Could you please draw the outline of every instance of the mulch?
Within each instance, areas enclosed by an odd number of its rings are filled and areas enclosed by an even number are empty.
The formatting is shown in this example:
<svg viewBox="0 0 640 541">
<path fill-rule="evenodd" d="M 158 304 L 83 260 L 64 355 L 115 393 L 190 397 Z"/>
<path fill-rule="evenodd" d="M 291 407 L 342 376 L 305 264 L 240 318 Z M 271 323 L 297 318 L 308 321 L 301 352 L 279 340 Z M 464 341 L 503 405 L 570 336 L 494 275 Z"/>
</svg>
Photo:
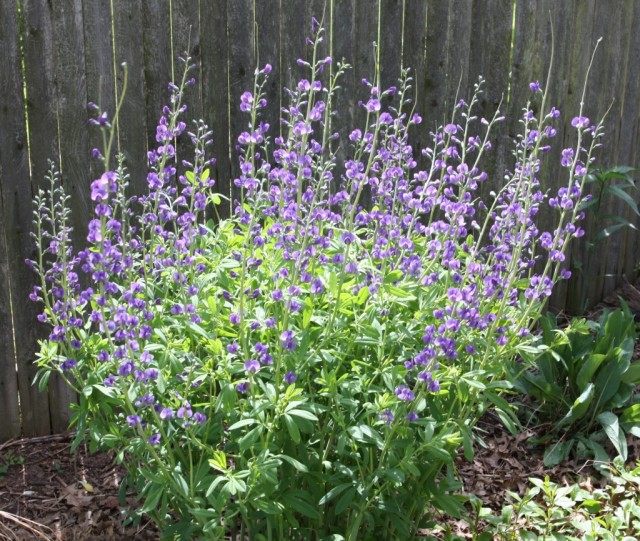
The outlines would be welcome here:
<svg viewBox="0 0 640 541">
<path fill-rule="evenodd" d="M 124 474 L 123 470 L 114 464 L 113 457 L 106 453 L 91 454 L 83 447 L 75 453 L 70 452 L 71 433 L 51 436 L 10 441 L 0 445 L 0 540 L 62 540 L 67 541 L 94 540 L 98 541 L 136 539 L 141 541 L 159 538 L 157 531 L 150 522 L 134 526 L 125 524 L 127 516 L 126 507 L 136 506 L 132 493 L 126 496 L 125 506 L 121 508 L 118 494 Z"/>
</svg>

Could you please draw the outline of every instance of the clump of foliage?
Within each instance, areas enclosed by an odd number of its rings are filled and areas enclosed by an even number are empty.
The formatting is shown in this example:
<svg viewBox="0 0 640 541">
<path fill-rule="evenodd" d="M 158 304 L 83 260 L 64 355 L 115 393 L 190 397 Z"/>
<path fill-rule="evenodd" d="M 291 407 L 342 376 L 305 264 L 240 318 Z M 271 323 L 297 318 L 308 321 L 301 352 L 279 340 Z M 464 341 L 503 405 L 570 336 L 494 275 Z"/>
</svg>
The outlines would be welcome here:
<svg viewBox="0 0 640 541">
<path fill-rule="evenodd" d="M 576 137 L 563 188 L 547 195 L 537 174 L 555 135 L 559 110 L 549 106 L 539 83 L 530 85 L 539 117 L 528 102 L 514 153 L 515 164 L 490 202 L 479 201 L 478 189 L 488 176 L 481 170 L 482 156 L 491 150 L 491 130 L 503 117 L 478 118 L 474 112 L 482 84 L 468 102 L 459 100 L 448 123 L 434 128 L 429 149 L 413 149 L 408 132 L 423 121 L 411 104 L 411 79 L 405 70 L 396 87 L 381 88 L 379 74 L 365 84 L 364 120 L 343 142 L 331 129 L 339 80 L 347 66 L 318 55 L 323 30 L 313 26 L 313 58 L 297 62 L 304 75 L 289 92 L 279 137 L 260 118 L 270 65 L 256 70 L 254 88 L 241 94 L 240 109 L 247 114 L 246 129 L 238 137 L 239 171 L 233 217 L 214 223 L 206 212 L 219 203 L 208 150 L 212 134 L 201 121 L 190 132 L 182 119 L 190 75 L 170 87 L 170 102 L 164 109 L 156 131 L 157 147 L 148 151 L 148 193 L 133 200 L 126 196 L 128 176 L 123 159 L 111 160 L 113 130 L 106 113 L 98 111 L 94 120 L 104 134 L 105 148 L 94 151 L 106 171 L 90 185 L 95 215 L 88 225 L 87 248 L 74 252 L 62 184 L 55 171 L 50 174 L 51 189 L 36 196 L 35 223 L 38 252 L 32 266 L 40 280 L 31 297 L 45 306 L 39 320 L 53 328 L 39 355 L 39 383 L 57 371 L 79 394 L 74 421 L 78 440 L 88 437 L 95 447 L 115 450 L 142 502 L 139 512 L 153 517 L 167 536 L 220 538 L 239 526 L 251 539 L 303 539 L 410 538 L 429 504 L 455 512 L 453 459 L 460 447 L 470 450 L 474 423 L 485 402 L 497 399 L 507 367 L 538 316 L 556 281 L 569 275 L 563 267 L 569 239 L 580 236 L 582 188 L 602 131 L 580 112 L 572 121 Z M 539 209 L 548 207 L 556 217 L 553 229 L 541 232 L 534 221 Z M 175 140 L 191 141 L 193 156 L 177 156 Z M 338 164 L 338 148 L 347 158 Z M 365 192 L 372 206 L 362 206 Z"/>
<path fill-rule="evenodd" d="M 502 509 L 500 515 L 496 516 L 488 508 L 482 508 L 477 515 L 486 526 L 476 539 L 496 539 L 501 541 L 532 540 L 542 539 L 572 541 L 635 541 L 640 533 L 640 466 L 630 470 L 625 468 L 623 461 L 618 458 L 607 469 L 607 484 L 602 488 L 593 488 L 588 482 L 563 486 L 551 482 L 548 478 L 542 479 L 530 478 L 531 486 L 523 496 L 509 492 L 510 503 Z"/>
<path fill-rule="evenodd" d="M 637 187 L 633 175 L 635 169 L 628 166 L 618 166 L 607 169 L 594 169 L 589 172 L 586 179 L 588 194 L 581 205 L 581 210 L 589 210 L 592 222 L 583 240 L 586 246 L 583 258 L 576 256 L 572 257 L 571 266 L 574 278 L 569 285 L 569 298 L 573 297 L 575 292 L 580 292 L 580 298 L 576 298 L 573 302 L 577 303 L 573 308 L 583 313 L 591 300 L 585 296 L 586 286 L 585 282 L 589 277 L 593 278 L 597 271 L 592 267 L 599 260 L 597 251 L 604 241 L 609 241 L 612 236 L 620 233 L 625 229 L 637 230 L 636 226 L 621 213 L 610 214 L 605 211 L 610 202 L 618 202 L 637 216 L 640 216 L 637 200 Z"/>
<path fill-rule="evenodd" d="M 553 314 L 541 319 L 542 334 L 540 343 L 523 348 L 523 356 L 530 364 L 516 381 L 515 386 L 535 400 L 536 415 L 539 420 L 550 424 L 550 429 L 543 440 L 548 445 L 545 455 L 545 464 L 553 465 L 563 461 L 573 450 L 579 455 L 592 455 L 599 461 L 608 461 L 608 454 L 601 444 L 608 438 L 619 455 L 626 460 L 627 454 L 626 433 L 640 436 L 640 402 L 634 394 L 640 379 L 640 362 L 633 359 L 635 342 L 637 337 L 634 317 L 624 305 L 621 309 L 604 312 L 598 322 L 574 318 L 566 328 L 559 328 Z"/>
</svg>

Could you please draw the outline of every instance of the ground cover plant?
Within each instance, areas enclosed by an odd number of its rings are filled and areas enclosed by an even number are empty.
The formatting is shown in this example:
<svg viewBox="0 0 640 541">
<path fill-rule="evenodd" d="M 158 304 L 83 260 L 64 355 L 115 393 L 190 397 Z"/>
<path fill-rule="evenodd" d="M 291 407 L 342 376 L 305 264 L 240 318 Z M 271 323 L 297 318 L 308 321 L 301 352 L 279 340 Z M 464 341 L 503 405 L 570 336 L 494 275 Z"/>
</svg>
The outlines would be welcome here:
<svg viewBox="0 0 640 541">
<path fill-rule="evenodd" d="M 522 354 L 530 365 L 514 379 L 516 388 L 534 399 L 535 417 L 541 422 L 549 423 L 550 430 L 543 440 L 548 446 L 544 461 L 548 466 L 564 461 L 571 452 L 581 456 L 592 456 L 599 462 L 609 463 L 609 454 L 603 446 L 609 443 L 623 460 L 627 459 L 627 434 L 640 435 L 640 406 L 636 392 L 640 379 L 640 362 L 633 358 L 637 333 L 635 320 L 627 306 L 611 311 L 605 311 L 597 322 L 574 318 L 564 330 L 558 327 L 554 316 L 549 315 L 541 320 L 543 331 L 538 345 L 528 347 Z"/>
<path fill-rule="evenodd" d="M 478 539 L 519 540 L 534 540 L 541 539 L 576 541 L 580 540 L 591 541 L 634 541 L 640 529 L 640 467 L 626 467 L 623 461 L 619 458 L 606 467 L 607 485 L 601 488 L 595 488 L 588 483 L 561 485 L 546 479 L 530 478 L 530 487 L 524 495 L 509 494 L 509 502 L 497 516 L 488 509 L 481 509 L 477 515 L 486 522 L 486 529 L 478 535 Z"/>
<path fill-rule="evenodd" d="M 483 155 L 491 150 L 491 131 L 504 117 L 478 118 L 474 112 L 483 81 L 468 100 L 459 99 L 449 119 L 432 130 L 430 148 L 412 148 L 409 129 L 426 129 L 412 105 L 411 77 L 404 71 L 396 87 L 380 88 L 379 70 L 363 84 L 365 120 L 342 142 L 330 127 L 341 75 L 348 66 L 317 55 L 324 31 L 313 24 L 313 58 L 297 60 L 303 76 L 289 94 L 282 120 L 282 137 L 260 119 L 269 65 L 256 70 L 254 87 L 240 95 L 240 110 L 247 114 L 246 129 L 237 138 L 240 175 L 233 181 L 239 192 L 230 220 L 207 219 L 221 200 L 211 176 L 210 131 L 200 120 L 189 130 L 182 119 L 190 84 L 189 61 L 181 80 L 172 85 L 156 131 L 157 147 L 148 152 L 148 194 L 129 199 L 126 163 L 111 151 L 122 98 L 112 119 L 95 105 L 93 121 L 103 133 L 104 147 L 92 151 L 105 170 L 90 186 L 95 215 L 88 225 L 87 248 L 73 250 L 63 182 L 53 166 L 45 189 L 35 199 L 34 220 L 38 254 L 30 263 L 39 279 L 31 298 L 44 306 L 39 319 L 53 329 L 38 354 L 40 386 L 56 371 L 79 393 L 74 418 L 78 444 L 86 436 L 96 448 L 114 449 L 141 497 L 140 510 L 155 519 L 167 538 L 220 538 L 239 527 L 252 539 L 323 539 L 410 538 L 430 504 L 454 514 L 461 510 L 452 460 L 461 447 L 471 457 L 473 425 L 490 402 L 508 416 L 510 406 L 500 396 L 508 366 L 527 339 L 556 281 L 568 277 L 564 255 L 571 238 L 581 236 L 583 185 L 602 131 L 579 110 L 572 121 L 576 144 L 562 151 L 567 183 L 556 192 L 547 194 L 537 173 L 553 141 L 560 110 L 550 106 L 541 84 L 533 81 L 514 153 L 515 164 L 491 199 L 481 202 L 477 191 L 488 176 L 481 169 Z M 542 208 L 556 217 L 553 229 L 539 231 L 534 218 Z M 191 156 L 178 155 L 178 141 L 192 143 Z"/>
</svg>

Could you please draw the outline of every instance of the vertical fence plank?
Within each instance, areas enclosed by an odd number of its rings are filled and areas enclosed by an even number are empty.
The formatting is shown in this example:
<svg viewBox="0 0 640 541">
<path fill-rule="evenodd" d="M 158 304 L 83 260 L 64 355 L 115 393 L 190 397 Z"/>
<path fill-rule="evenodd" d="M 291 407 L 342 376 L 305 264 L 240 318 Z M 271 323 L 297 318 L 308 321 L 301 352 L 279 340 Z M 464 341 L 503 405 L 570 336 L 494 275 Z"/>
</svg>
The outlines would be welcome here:
<svg viewBox="0 0 640 541">
<path fill-rule="evenodd" d="M 84 0 L 83 5 L 83 15 L 86 86 L 87 100 L 96 104 L 112 118 L 115 111 L 115 98 L 112 30 L 110 14 L 111 0 Z M 89 139 L 90 147 L 102 149 L 102 137 L 99 129 L 95 127 L 89 129 Z M 90 163 L 91 178 L 95 178 L 102 172 L 103 166 L 101 162 L 92 159 Z"/>
<path fill-rule="evenodd" d="M 187 51 L 192 58 L 192 64 L 197 65 L 191 75 L 196 78 L 197 84 L 186 92 L 188 105 L 187 115 L 189 130 L 192 126 L 191 120 L 202 118 L 201 53 L 201 46 L 200 42 L 202 33 L 200 19 L 200 6 L 198 0 L 171 0 L 171 21 L 172 35 L 171 33 L 173 56 L 172 60 L 176 79 L 180 79 L 185 65 L 178 58 L 183 57 Z M 210 31 L 205 26 L 205 31 Z"/>
<path fill-rule="evenodd" d="M 480 118 L 491 118 L 500 105 L 503 111 L 508 107 L 507 100 L 509 78 L 511 66 L 512 14 L 513 0 L 477 0 L 472 7 L 472 20 L 477 24 L 470 38 L 468 92 L 470 98 L 474 85 L 481 75 L 485 82 L 475 114 Z M 505 124 L 501 122 L 496 125 L 493 132 L 493 140 L 494 148 L 486 156 L 480 167 L 488 173 L 488 179 L 482 187 L 480 192 L 485 200 L 491 190 L 495 190 L 501 185 L 504 172 L 504 160 L 511 147 L 507 148 Z"/>
<path fill-rule="evenodd" d="M 637 30 L 637 22 L 630 21 L 633 10 L 632 3 L 625 0 L 615 0 L 608 3 L 596 3 L 593 19 L 593 28 L 590 34 L 583 37 L 585 50 L 593 50 L 597 38 L 603 37 L 601 47 L 596 54 L 587 92 L 588 116 L 595 122 L 611 107 L 605 121 L 605 136 L 603 140 L 604 147 L 598 151 L 598 163 L 607 168 L 620 165 L 620 145 L 622 104 L 625 100 L 625 82 L 629 74 L 629 67 L 625 65 L 626 52 L 629 48 L 630 35 Z M 601 269 L 601 290 L 594 291 L 593 298 L 599 299 L 607 296 L 620 284 L 624 266 L 620 259 L 624 244 L 624 231 L 619 231 L 597 248 L 605 248 L 611 253 L 609 257 L 598 259 L 605 262 Z M 625 216 L 627 207 L 619 200 L 611 198 L 603 210 L 606 215 Z M 637 70 L 637 58 L 634 66 L 632 72 Z"/>
<path fill-rule="evenodd" d="M 401 71 L 403 59 L 403 0 L 380 0 L 380 18 L 379 23 L 380 33 L 379 37 L 380 47 L 380 61 L 381 85 L 383 90 L 391 86 L 397 86 Z"/>
<path fill-rule="evenodd" d="M 189 85 L 185 91 L 185 103 L 187 107 L 184 117 L 188 131 L 194 130 L 194 121 L 202 119 L 203 115 L 202 107 L 201 62 L 200 38 L 201 34 L 200 25 L 200 9 L 199 0 L 170 0 L 171 24 L 172 61 L 176 81 L 181 80 L 185 69 L 184 61 L 179 60 L 187 54 L 191 57 L 192 70 L 188 76 L 195 79 L 196 85 Z M 190 140 L 185 136 L 179 138 L 177 142 L 177 163 L 180 164 L 182 160 L 193 161 L 193 150 Z"/>
<path fill-rule="evenodd" d="M 25 210 L 24 199 L 28 195 L 22 186 L 29 186 L 27 142 L 23 108 L 22 81 L 20 74 L 20 56 L 18 42 L 17 7 L 14 0 L 0 3 L 0 85 L 2 100 L 0 107 L 0 195 L 0 414 L 2 418 L 0 425 L 0 441 L 20 435 L 20 418 L 12 315 L 11 310 L 11 294 L 20 305 L 26 301 L 25 284 L 16 273 L 28 274 L 24 263 L 24 252 L 17 240 L 30 241 L 28 234 L 29 217 L 20 212 Z M 33 394 L 24 389 L 26 397 L 32 398 Z M 30 429 L 42 428 L 31 425 Z M 35 419 L 29 418 L 30 425 Z"/>
<path fill-rule="evenodd" d="M 261 110 L 261 116 L 263 121 L 269 124 L 270 128 L 268 134 L 271 139 L 278 135 L 279 129 L 281 89 L 279 83 L 280 79 L 279 74 L 282 67 L 280 63 L 280 30 L 279 26 L 282 15 L 280 11 L 280 3 L 267 0 L 256 0 L 255 4 L 256 36 L 255 42 L 257 50 L 255 54 L 257 66 L 262 69 L 268 62 L 272 67 L 272 71 L 268 78 L 264 91 L 267 102 L 267 106 Z"/>
<path fill-rule="evenodd" d="M 640 169 L 640 72 L 637 61 L 640 56 L 640 32 L 636 30 L 630 32 L 630 38 L 626 50 L 625 64 L 623 68 L 625 79 L 619 114 L 620 130 L 615 144 L 618 151 L 616 163 L 620 165 L 629 165 Z M 637 255 L 640 251 L 640 235 L 637 231 L 626 228 L 623 248 L 620 252 L 622 274 L 630 280 L 638 270 L 639 260 Z M 640 2 L 632 2 L 633 11 L 628 18 L 628 25 L 635 30 L 640 19 Z M 640 226 L 640 219 L 627 208 L 626 216 L 636 227 Z M 638 178 L 637 171 L 634 178 Z"/>
<path fill-rule="evenodd" d="M 337 156 L 338 168 L 342 168 L 346 158 L 350 153 L 348 137 L 350 130 L 354 128 L 355 96 L 356 81 L 353 67 L 354 57 L 354 44 L 351 38 L 355 27 L 355 0 L 329 0 L 326 16 L 329 48 L 329 53 L 334 60 L 330 68 L 331 73 L 335 73 L 338 62 L 343 62 L 352 66 L 343 73 L 334 101 L 333 108 L 338 114 L 331 119 L 331 133 L 338 133 L 340 137 L 339 141 L 340 145 L 337 150 Z M 334 190 L 338 188 L 338 178 L 334 182 Z"/>
<path fill-rule="evenodd" d="M 146 116 L 148 148 L 154 148 L 158 144 L 155 139 L 155 127 L 162 113 L 162 108 L 168 101 L 169 92 L 167 86 L 172 77 L 170 35 L 170 14 L 168 2 L 146 2 L 142 3 L 143 11 L 142 27 L 144 56 L 144 80 L 146 100 Z"/>
<path fill-rule="evenodd" d="M 229 86 L 231 151 L 230 178 L 232 199 L 239 198 L 239 191 L 233 184 L 233 179 L 239 175 L 238 152 L 236 139 L 241 132 L 246 130 L 248 119 L 247 114 L 240 111 L 239 106 L 241 92 L 252 90 L 255 65 L 255 17 L 253 0 L 227 0 L 227 11 L 229 34 L 232 38 L 229 42 Z M 237 38 L 242 35 L 242 39 Z"/>
<path fill-rule="evenodd" d="M 114 60 L 117 85 L 116 94 L 119 98 L 122 91 L 123 75 L 122 63 L 126 63 L 128 72 L 128 83 L 118 124 L 118 150 L 123 153 L 130 176 L 130 191 L 135 194 L 142 194 L 148 190 L 145 176 L 147 143 L 145 86 L 144 81 L 143 35 L 140 31 L 142 24 L 142 9 L 141 0 L 112 0 L 112 10 L 114 35 Z"/>
<path fill-rule="evenodd" d="M 86 242 L 86 228 L 91 215 L 89 191 L 90 180 L 89 127 L 87 120 L 86 106 L 87 102 L 84 62 L 84 40 L 82 8 L 81 0 L 74 0 L 69 2 L 52 4 L 52 20 L 53 34 L 55 103 L 57 116 L 60 169 L 64 183 L 71 198 L 72 221 L 74 228 L 73 240 L 76 248 L 84 246 Z M 70 416 L 69 404 L 75 399 L 73 393 L 58 377 L 51 380 L 51 416 L 52 430 L 61 431 L 67 429 Z"/>
<path fill-rule="evenodd" d="M 571 43 L 573 30 L 573 11 L 571 2 L 555 2 L 551 0 L 545 0 L 538 3 L 516 1 L 514 46 L 512 52 L 511 78 L 507 105 L 505 109 L 507 118 L 507 137 L 501 142 L 505 145 L 501 158 L 508 156 L 516 141 L 517 135 L 522 131 L 520 121 L 523 109 L 530 99 L 532 109 L 537 116 L 540 112 L 540 98 L 531 94 L 528 84 L 536 80 L 548 86 L 547 110 L 554 105 L 562 108 L 563 117 L 570 113 L 566 98 L 571 62 L 569 47 Z M 543 160 L 539 177 L 543 190 L 557 190 L 561 183 L 566 183 L 566 177 L 561 176 L 565 171 L 559 169 L 560 149 L 564 147 L 564 141 L 566 134 L 566 118 L 562 118 L 557 125 L 558 134 L 555 139 L 552 149 Z M 541 231 L 551 228 L 558 215 L 544 204 L 538 217 L 538 225 Z M 562 283 L 556 288 L 550 303 L 552 307 L 559 307 L 566 293 L 566 284 Z M 555 36 L 554 68 L 550 81 L 546 81 L 547 73 L 551 56 L 551 23 Z M 513 167 L 512 158 L 507 158 L 500 166 Z"/>
<path fill-rule="evenodd" d="M 471 24 L 471 9 L 472 3 L 468 0 L 463 0 L 455 3 L 431 2 L 427 4 L 427 57 L 426 100 L 427 110 L 423 111 L 429 129 L 442 124 L 450 118 L 452 108 L 459 88 L 461 97 L 466 97 L 467 89 Z"/>
<path fill-rule="evenodd" d="M 25 127 L 20 125 L 23 121 L 23 108 L 22 85 L 20 79 L 20 67 L 14 55 L 14 71 L 9 81 L 13 80 L 13 90 L 7 103 L 13 104 L 12 110 L 14 117 L 11 123 L 15 145 L 20 140 L 20 154 L 14 155 L 10 178 L 3 180 L 4 224 L 9 224 L 6 238 L 13 305 L 22 308 L 13 312 L 14 334 L 18 338 L 16 356 L 23 434 L 30 435 L 48 433 L 51 427 L 49 399 L 54 400 L 54 392 L 39 393 L 31 384 L 36 371 L 34 363 L 37 340 L 43 330 L 34 323 L 38 307 L 28 302 L 27 297 L 32 286 L 33 276 L 24 266 L 25 258 L 33 259 L 35 252 L 33 241 L 30 237 L 32 213 L 32 197 Z M 40 43 L 50 43 L 50 27 L 46 24 L 47 10 L 41 6 L 34 6 L 36 13 L 34 18 L 43 24 L 27 27 L 27 33 Z M 38 86 L 28 97 L 39 103 L 43 96 L 36 93 Z M 49 139 L 55 141 L 55 128 L 45 133 Z M 45 69 L 47 59 L 43 56 L 36 59 L 43 62 L 40 66 Z M 37 134 L 36 139 L 43 139 L 45 134 Z M 40 78 L 47 78 L 44 69 Z M 45 113 L 44 118 L 56 118 Z M 27 86 L 31 79 L 27 76 Z M 50 148 L 47 140 L 45 148 Z M 3 21 L 10 20 L 2 17 Z M 17 47 L 16 40 L 13 47 Z"/>
<path fill-rule="evenodd" d="M 218 191 L 228 197 L 230 196 L 230 154 L 229 135 L 230 128 L 229 109 L 229 82 L 227 16 L 227 2 L 210 2 L 206 0 L 201 0 L 200 9 L 200 18 L 202 27 L 207 29 L 201 37 L 202 87 L 203 117 L 213 131 L 213 141 L 212 150 L 216 159 L 215 174 Z M 223 202 L 218 208 L 218 212 L 222 218 L 228 217 L 230 207 L 228 202 Z"/>
<path fill-rule="evenodd" d="M 404 14 L 402 64 L 404 68 L 409 68 L 413 83 L 412 96 L 414 101 L 415 111 L 423 117 L 427 109 L 426 102 L 426 83 L 427 75 L 426 40 L 427 18 L 427 3 L 420 0 L 404 0 Z M 410 129 L 410 136 L 414 151 L 414 156 L 419 168 L 425 168 L 426 158 L 420 152 L 429 145 L 429 126 L 424 122 Z"/>
</svg>

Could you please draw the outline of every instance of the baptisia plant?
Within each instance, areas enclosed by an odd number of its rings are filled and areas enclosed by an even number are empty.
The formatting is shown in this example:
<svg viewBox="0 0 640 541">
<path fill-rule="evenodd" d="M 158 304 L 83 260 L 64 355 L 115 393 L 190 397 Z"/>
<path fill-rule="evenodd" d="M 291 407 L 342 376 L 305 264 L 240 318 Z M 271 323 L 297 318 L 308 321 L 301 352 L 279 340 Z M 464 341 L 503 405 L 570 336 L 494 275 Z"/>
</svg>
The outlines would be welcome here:
<svg viewBox="0 0 640 541">
<path fill-rule="evenodd" d="M 453 457 L 461 446 L 471 453 L 471 431 L 486 402 L 508 409 L 499 392 L 506 367 L 528 335 L 556 281 L 569 275 L 562 267 L 570 238 L 581 236 L 579 205 L 586 173 L 602 131 L 580 112 L 574 120 L 576 146 L 562 151 L 567 183 L 548 195 L 539 178 L 540 165 L 554 139 L 559 110 L 549 106 L 540 85 L 532 84 L 532 101 L 525 106 L 513 166 L 486 204 L 477 195 L 483 181 L 482 158 L 491 148 L 491 131 L 504 117 L 478 118 L 474 112 L 483 81 L 468 102 L 459 99 L 448 122 L 432 130 L 429 149 L 413 148 L 409 131 L 425 127 L 411 104 L 411 79 L 405 70 L 396 87 L 381 88 L 379 73 L 364 83 L 363 120 L 343 142 L 332 130 L 338 81 L 348 66 L 319 56 L 323 30 L 313 26 L 313 58 L 297 62 L 304 77 L 287 94 L 280 134 L 261 119 L 270 65 L 256 70 L 254 88 L 241 94 L 240 109 L 247 117 L 246 129 L 236 138 L 239 164 L 232 218 L 207 221 L 208 211 L 220 204 L 208 151 L 213 133 L 200 121 L 189 131 L 182 120 L 189 83 L 189 58 L 181 82 L 172 85 L 156 131 L 157 147 L 148 152 L 148 194 L 132 199 L 127 197 L 128 174 L 121 156 L 112 157 L 113 127 L 104 112 L 96 111 L 94 119 L 104 134 L 105 148 L 93 151 L 105 170 L 90 186 L 95 215 L 88 225 L 87 248 L 74 252 L 63 184 L 52 167 L 49 191 L 38 193 L 34 215 L 38 252 L 31 264 L 40 280 L 31 297 L 45 306 L 39 319 L 53 328 L 39 355 L 41 386 L 56 371 L 79 393 L 74 419 L 78 442 L 87 437 L 95 448 L 113 449 L 130 473 L 127 482 L 140 493 L 140 510 L 158 523 L 166 536 L 220 538 L 239 529 L 253 539 L 323 539 L 410 538 L 420 525 L 430 504 L 455 513 Z M 557 217 L 551 231 L 538 230 L 534 217 L 544 207 Z M 176 154 L 176 140 L 190 142 L 194 150 L 190 158 Z"/>
</svg>

